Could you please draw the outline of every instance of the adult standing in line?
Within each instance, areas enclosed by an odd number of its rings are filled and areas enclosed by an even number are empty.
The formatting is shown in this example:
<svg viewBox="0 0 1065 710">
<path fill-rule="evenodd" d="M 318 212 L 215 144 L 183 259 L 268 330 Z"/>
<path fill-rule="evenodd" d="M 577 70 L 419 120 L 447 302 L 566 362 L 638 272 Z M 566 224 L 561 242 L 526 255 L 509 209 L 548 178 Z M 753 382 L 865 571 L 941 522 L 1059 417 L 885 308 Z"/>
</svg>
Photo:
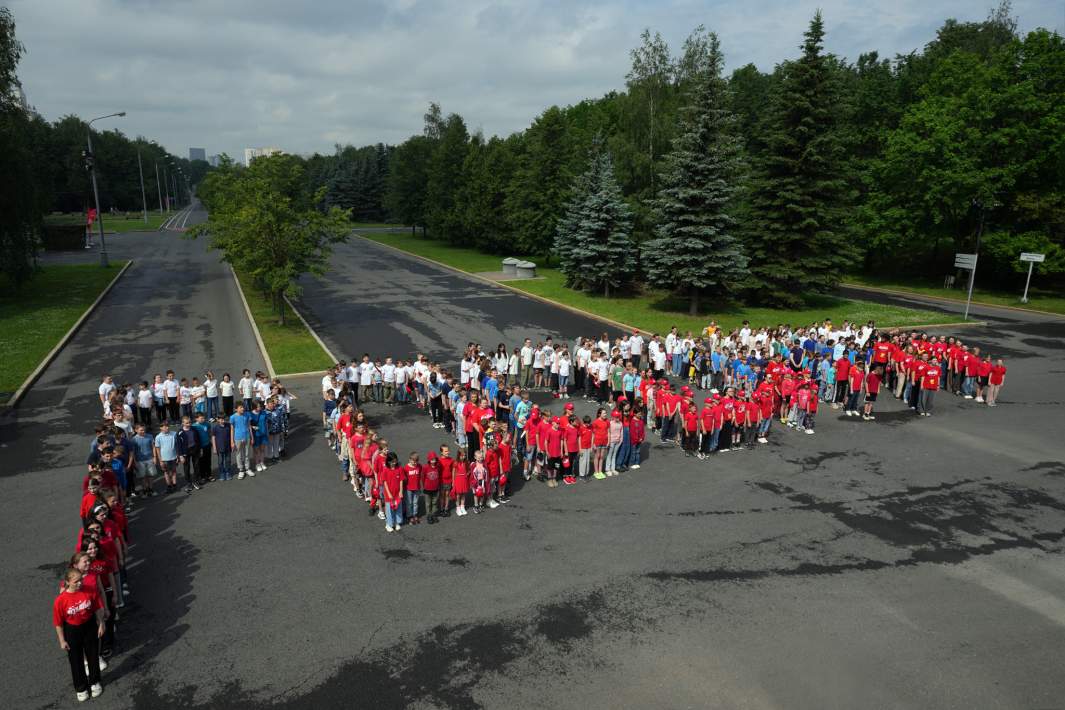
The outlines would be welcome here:
<svg viewBox="0 0 1065 710">
<path fill-rule="evenodd" d="M 254 395 L 255 381 L 252 377 L 249 369 L 244 369 L 242 373 L 242 377 L 238 384 L 238 388 L 241 397 L 244 410 L 246 412 L 250 411 Z"/>
<path fill-rule="evenodd" d="M 53 605 L 53 621 L 60 648 L 67 652 L 77 699 L 80 703 L 91 697 L 98 697 L 103 691 L 101 683 L 98 651 L 100 638 L 104 635 L 105 629 L 104 617 L 98 594 L 92 594 L 82 590 L 82 573 L 76 569 L 70 568 L 64 576 L 64 589 L 56 598 Z"/>
<path fill-rule="evenodd" d="M 103 376 L 102 381 L 98 388 L 98 395 L 106 419 L 109 413 L 109 403 L 111 394 L 116 390 L 116 386 L 111 375 L 108 374 Z"/>
<path fill-rule="evenodd" d="M 520 351 L 521 361 L 521 384 L 523 388 L 527 388 L 531 386 L 532 382 L 532 371 L 534 351 L 531 339 L 526 338 Z"/>
<path fill-rule="evenodd" d="M 644 346 L 644 340 L 638 329 L 634 329 L 632 334 L 629 339 L 630 360 L 638 373 Z"/>
</svg>

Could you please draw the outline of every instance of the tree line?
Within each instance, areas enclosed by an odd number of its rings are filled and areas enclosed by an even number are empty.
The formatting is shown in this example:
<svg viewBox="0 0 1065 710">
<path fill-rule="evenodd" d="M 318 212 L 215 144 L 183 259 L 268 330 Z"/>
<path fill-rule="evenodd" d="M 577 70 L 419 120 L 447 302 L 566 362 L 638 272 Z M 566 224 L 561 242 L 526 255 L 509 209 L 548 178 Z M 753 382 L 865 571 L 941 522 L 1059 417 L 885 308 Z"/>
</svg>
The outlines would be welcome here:
<svg viewBox="0 0 1065 710">
<path fill-rule="evenodd" d="M 16 71 L 24 49 L 16 38 L 14 17 L 6 7 L 0 7 L 0 270 L 15 287 L 32 276 L 44 220 L 52 212 L 84 212 L 94 204 L 85 158 L 88 127 L 83 119 L 71 114 L 50 123 L 25 103 Z M 92 134 L 101 210 L 141 211 L 142 199 L 138 153 L 143 167 L 147 207 L 151 212 L 160 208 L 157 195 L 169 193 L 173 204 L 185 204 L 188 195 L 184 184 L 174 184 L 170 164 L 179 165 L 193 186 L 210 169 L 206 161 L 191 161 L 171 155 L 154 141 L 141 137 L 131 139 L 118 130 L 94 130 Z"/>
<path fill-rule="evenodd" d="M 887 59 L 870 50 L 852 62 L 824 51 L 824 20 L 817 14 L 802 37 L 799 54 L 766 73 L 749 64 L 724 76 L 720 39 L 700 26 L 675 54 L 658 33 L 644 31 L 623 91 L 542 112 L 527 129 L 504 138 L 471 133 L 464 118 L 433 103 L 424 117 L 423 132 L 392 148 L 343 149 L 345 153 L 386 154 L 388 160 L 375 162 L 374 213 L 424 229 L 428 237 L 497 254 L 530 254 L 559 257 L 572 287 L 601 290 L 644 281 L 684 291 L 692 300 L 736 297 L 780 305 L 796 304 L 808 293 L 830 291 L 847 272 L 941 276 L 953 271 L 953 253 L 981 250 L 981 280 L 1012 283 L 1024 267 L 1016 260 L 1021 250 L 1047 253 L 1044 274 L 1065 275 L 1065 46 L 1060 35 L 1042 28 L 1021 36 L 1005 2 L 981 22 L 946 21 L 923 50 Z"/>
</svg>

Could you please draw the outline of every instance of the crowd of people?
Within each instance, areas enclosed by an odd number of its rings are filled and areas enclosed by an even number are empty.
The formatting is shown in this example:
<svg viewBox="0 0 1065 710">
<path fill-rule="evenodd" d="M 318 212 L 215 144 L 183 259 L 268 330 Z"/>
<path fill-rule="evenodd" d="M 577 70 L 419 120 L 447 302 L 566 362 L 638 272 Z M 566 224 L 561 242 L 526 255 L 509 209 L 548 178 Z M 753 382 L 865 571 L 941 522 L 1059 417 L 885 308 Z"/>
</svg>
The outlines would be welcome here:
<svg viewBox="0 0 1065 710">
<path fill-rule="evenodd" d="M 88 471 L 82 482 L 75 554 L 67 561 L 53 609 L 53 622 L 60 647 L 67 652 L 78 702 L 102 694 L 101 674 L 114 650 L 117 621 L 129 595 L 129 515 L 137 498 L 177 491 L 179 468 L 183 474 L 185 492 L 193 492 L 209 482 L 253 477 L 284 456 L 291 400 L 297 399 L 278 380 L 245 370 L 237 383 L 226 373 L 218 380 L 210 370 L 201 378 L 178 378 L 173 371 L 154 375 L 152 382 L 116 385 L 110 375 L 104 375 L 97 391 L 103 414 L 90 443 L 86 463 Z"/>
<path fill-rule="evenodd" d="M 338 364 L 322 377 L 324 433 L 340 462 L 343 479 L 392 532 L 406 521 L 434 523 L 455 509 L 458 516 L 495 507 L 507 500 L 508 482 L 516 475 L 541 480 L 549 487 L 612 477 L 640 466 L 648 432 L 699 460 L 768 443 L 774 420 L 790 429 L 814 435 L 818 408 L 827 407 L 873 422 L 877 399 L 885 388 L 921 416 L 932 416 L 935 393 L 942 390 L 994 407 L 1005 378 L 1005 364 L 954 337 L 877 330 L 873 322 L 861 326 L 823 322 L 804 327 L 751 328 L 748 323 L 728 333 L 712 322 L 697 336 L 674 329 L 668 334 L 579 337 L 572 344 L 526 338 L 521 346 L 485 351 L 479 344 L 469 343 L 455 372 L 418 354 L 411 359 L 369 357 Z M 415 451 L 404 462 L 367 420 L 365 404 L 420 407 L 452 440 L 422 458 Z M 538 391 L 561 401 L 556 414 L 530 400 Z M 596 404 L 595 412 L 579 417 L 570 399 L 577 397 Z"/>
</svg>

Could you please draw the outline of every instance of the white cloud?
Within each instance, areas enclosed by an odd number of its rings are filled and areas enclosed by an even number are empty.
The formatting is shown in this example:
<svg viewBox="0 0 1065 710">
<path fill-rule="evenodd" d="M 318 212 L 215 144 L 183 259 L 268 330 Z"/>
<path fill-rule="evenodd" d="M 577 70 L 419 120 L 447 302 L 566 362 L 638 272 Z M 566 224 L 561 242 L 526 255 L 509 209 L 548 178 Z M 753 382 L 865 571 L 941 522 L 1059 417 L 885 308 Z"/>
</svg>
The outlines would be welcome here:
<svg viewBox="0 0 1065 710">
<path fill-rule="evenodd" d="M 876 49 L 885 57 L 922 48 L 946 18 L 983 19 L 989 8 L 968 0 L 871 2 L 859 0 L 822 0 L 816 3 L 779 0 L 625 0 L 576 3 L 563 0 L 451 0 L 318 0 L 313 3 L 252 0 L 161 2 L 154 0 L 14 0 L 10 6 L 27 53 L 18 72 L 31 102 L 50 120 L 70 112 L 89 117 L 126 109 L 128 116 L 112 124 L 128 134 L 155 138 L 177 154 L 186 154 L 189 144 L 238 156 L 246 145 L 276 145 L 293 152 L 331 151 L 333 143 L 397 142 L 420 130 L 424 108 L 433 99 L 489 134 L 522 130 L 547 105 L 571 103 L 623 87 L 630 51 L 645 26 L 659 30 L 675 49 L 700 22 L 720 35 L 730 69 L 752 61 L 765 70 L 796 53 L 802 33 L 817 6 L 824 12 L 829 50 L 854 60 L 860 52 Z M 1025 0 L 1014 3 L 1023 30 L 1042 25 L 1060 28 L 1061 19 L 1052 3 Z"/>
</svg>

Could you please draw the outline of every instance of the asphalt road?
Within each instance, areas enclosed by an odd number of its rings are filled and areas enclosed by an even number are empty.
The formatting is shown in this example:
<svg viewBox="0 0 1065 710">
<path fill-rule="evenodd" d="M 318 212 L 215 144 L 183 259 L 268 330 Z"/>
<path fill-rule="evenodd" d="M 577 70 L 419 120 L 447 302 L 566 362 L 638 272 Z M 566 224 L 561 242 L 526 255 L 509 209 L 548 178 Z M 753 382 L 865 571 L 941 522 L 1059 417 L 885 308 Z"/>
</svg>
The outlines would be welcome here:
<svg viewBox="0 0 1065 710">
<path fill-rule="evenodd" d="M 137 509 L 134 603 L 123 624 L 122 646 L 95 707 L 186 708 L 479 707 L 628 708 L 1047 708 L 1061 705 L 1060 657 L 1065 649 L 1065 450 L 1059 434 L 1065 391 L 1065 320 L 999 311 L 989 325 L 959 332 L 1005 356 L 1010 374 L 996 410 L 941 395 L 932 419 L 916 419 L 889 398 L 875 423 L 822 412 L 814 437 L 775 429 L 771 445 L 699 463 L 668 447 L 652 446 L 644 468 L 614 479 L 552 490 L 528 483 L 501 509 L 388 535 L 344 486 L 314 422 L 317 378 L 291 384 L 302 394 L 288 460 L 253 480 L 216 483 L 195 494 L 154 498 Z M 514 343 L 524 335 L 598 333 L 600 324 L 377 248 L 356 245 L 338 250 L 328 284 L 308 285 L 304 303 L 337 354 L 452 354 L 469 341 Z M 46 618 L 56 573 L 72 538 L 76 467 L 56 467 L 0 477 L 11 585 L 2 632 L 18 650 L 0 671 L 6 691 L 22 707 L 57 707 L 71 703 L 68 674 Z M 369 407 L 374 420 L 400 453 L 437 446 L 444 439 L 417 410 Z M 18 445 L 37 446 L 24 432 Z"/>
</svg>

